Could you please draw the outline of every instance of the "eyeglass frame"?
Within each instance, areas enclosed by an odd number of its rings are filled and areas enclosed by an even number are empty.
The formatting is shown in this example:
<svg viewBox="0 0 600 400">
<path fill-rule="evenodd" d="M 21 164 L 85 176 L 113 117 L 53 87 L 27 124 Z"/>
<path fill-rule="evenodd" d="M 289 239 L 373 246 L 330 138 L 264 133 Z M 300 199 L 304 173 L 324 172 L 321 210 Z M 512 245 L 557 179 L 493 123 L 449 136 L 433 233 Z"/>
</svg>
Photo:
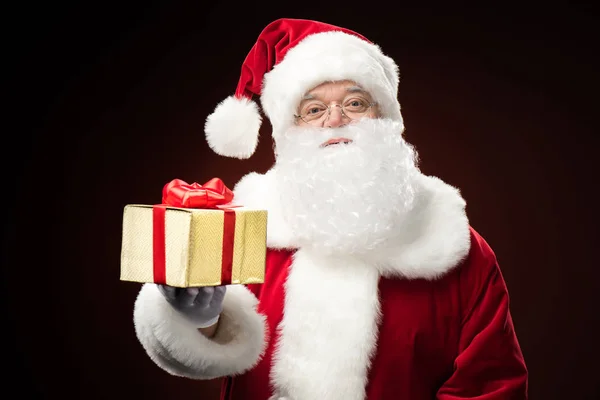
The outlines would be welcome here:
<svg viewBox="0 0 600 400">
<path fill-rule="evenodd" d="M 356 121 L 356 119 L 353 119 L 347 115 L 344 111 L 343 104 L 337 104 L 329 105 L 324 102 L 320 102 L 327 108 L 327 116 L 323 119 L 322 123 L 324 124 L 326 120 L 330 117 L 331 113 L 332 107 L 339 107 L 340 109 L 341 115 L 347 118 L 352 121 Z M 372 108 L 374 106 L 378 105 L 378 103 L 374 101 L 368 103 L 368 109 L 364 112 L 363 116 L 367 114 Z M 301 115 L 294 114 L 293 115 L 296 120 L 301 119 L 305 123 L 311 125 L 315 125 L 310 122 L 305 121 Z"/>
</svg>

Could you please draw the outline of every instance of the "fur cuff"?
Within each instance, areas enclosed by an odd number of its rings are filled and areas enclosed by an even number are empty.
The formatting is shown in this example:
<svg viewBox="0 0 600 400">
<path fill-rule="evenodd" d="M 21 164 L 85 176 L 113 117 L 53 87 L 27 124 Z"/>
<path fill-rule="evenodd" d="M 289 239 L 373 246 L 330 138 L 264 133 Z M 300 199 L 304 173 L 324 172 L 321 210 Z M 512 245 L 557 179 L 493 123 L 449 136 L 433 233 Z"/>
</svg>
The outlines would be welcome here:
<svg viewBox="0 0 600 400">
<path fill-rule="evenodd" d="M 266 325 L 264 317 L 256 312 L 257 299 L 246 287 L 239 285 L 228 285 L 217 333 L 211 340 L 200 333 L 196 327 L 171 307 L 154 284 L 144 284 L 135 302 L 134 313 L 134 320 L 136 336 L 152 360 L 160 367 L 173 375 L 197 379 L 211 379 L 239 374 L 254 367 L 262 356 L 266 347 Z"/>
</svg>

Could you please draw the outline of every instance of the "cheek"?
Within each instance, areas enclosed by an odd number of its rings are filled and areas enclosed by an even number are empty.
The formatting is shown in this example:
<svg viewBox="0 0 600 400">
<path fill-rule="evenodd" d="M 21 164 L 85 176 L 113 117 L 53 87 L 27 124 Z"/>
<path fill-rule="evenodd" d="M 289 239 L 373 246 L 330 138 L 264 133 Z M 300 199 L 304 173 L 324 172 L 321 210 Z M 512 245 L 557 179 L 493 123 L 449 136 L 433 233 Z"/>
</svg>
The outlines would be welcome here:
<svg viewBox="0 0 600 400">
<path fill-rule="evenodd" d="M 365 115 L 365 118 L 374 119 L 375 119 L 379 118 L 379 114 L 377 112 L 373 112 L 371 111 Z"/>
</svg>

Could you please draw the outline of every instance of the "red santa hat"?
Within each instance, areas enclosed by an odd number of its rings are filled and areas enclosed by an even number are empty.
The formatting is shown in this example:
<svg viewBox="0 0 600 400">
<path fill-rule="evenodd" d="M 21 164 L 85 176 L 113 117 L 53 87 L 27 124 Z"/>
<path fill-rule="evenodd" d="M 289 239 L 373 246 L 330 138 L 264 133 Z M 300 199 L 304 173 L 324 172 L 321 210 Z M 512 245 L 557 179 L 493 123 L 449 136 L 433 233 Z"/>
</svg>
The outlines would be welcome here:
<svg viewBox="0 0 600 400">
<path fill-rule="evenodd" d="M 401 120 L 400 106 L 397 99 L 399 79 L 398 66 L 391 58 L 383 54 L 379 47 L 360 34 L 344 28 L 316 21 L 297 19 L 279 19 L 269 24 L 263 31 L 243 62 L 241 74 L 235 94 L 224 99 L 207 118 L 205 126 L 206 139 L 212 150 L 221 155 L 243 159 L 249 158 L 256 151 L 262 119 L 253 96 L 259 96 L 264 113 L 269 119 L 273 129 L 272 133 L 275 140 L 293 124 L 296 109 L 304 94 L 325 81 L 352 80 L 369 92 L 377 103 L 381 116 L 395 120 Z"/>
</svg>

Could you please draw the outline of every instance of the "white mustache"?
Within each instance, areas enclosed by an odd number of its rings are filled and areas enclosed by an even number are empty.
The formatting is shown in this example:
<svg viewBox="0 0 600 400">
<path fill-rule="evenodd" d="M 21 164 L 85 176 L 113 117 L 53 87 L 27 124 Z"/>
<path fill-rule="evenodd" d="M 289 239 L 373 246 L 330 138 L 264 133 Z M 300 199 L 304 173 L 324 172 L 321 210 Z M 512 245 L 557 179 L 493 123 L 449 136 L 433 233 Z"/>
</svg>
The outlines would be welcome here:
<svg viewBox="0 0 600 400">
<path fill-rule="evenodd" d="M 337 128 L 330 128 L 298 126 L 294 126 L 281 135 L 275 136 L 275 153 L 276 159 L 287 164 L 301 162 L 315 163 L 324 162 L 329 158 L 352 153 L 358 168 L 362 164 L 376 162 L 376 160 L 366 157 L 361 150 L 369 148 L 379 148 L 386 153 L 386 147 L 398 146 L 398 142 L 402 142 L 403 124 L 389 119 L 364 119 L 355 123 Z M 351 145 L 323 146 L 327 142 L 337 138 L 342 138 L 352 142 Z"/>
<path fill-rule="evenodd" d="M 280 136 L 280 142 L 290 142 L 300 146 L 312 146 L 315 144 L 321 144 L 336 138 L 346 138 L 354 142 L 364 135 L 373 134 L 380 131 L 384 125 L 387 132 L 391 129 L 398 132 L 400 137 L 404 130 L 403 122 L 393 121 L 386 119 L 372 119 L 366 118 L 357 122 L 334 128 L 306 126 L 294 126 L 290 128 Z"/>
</svg>

